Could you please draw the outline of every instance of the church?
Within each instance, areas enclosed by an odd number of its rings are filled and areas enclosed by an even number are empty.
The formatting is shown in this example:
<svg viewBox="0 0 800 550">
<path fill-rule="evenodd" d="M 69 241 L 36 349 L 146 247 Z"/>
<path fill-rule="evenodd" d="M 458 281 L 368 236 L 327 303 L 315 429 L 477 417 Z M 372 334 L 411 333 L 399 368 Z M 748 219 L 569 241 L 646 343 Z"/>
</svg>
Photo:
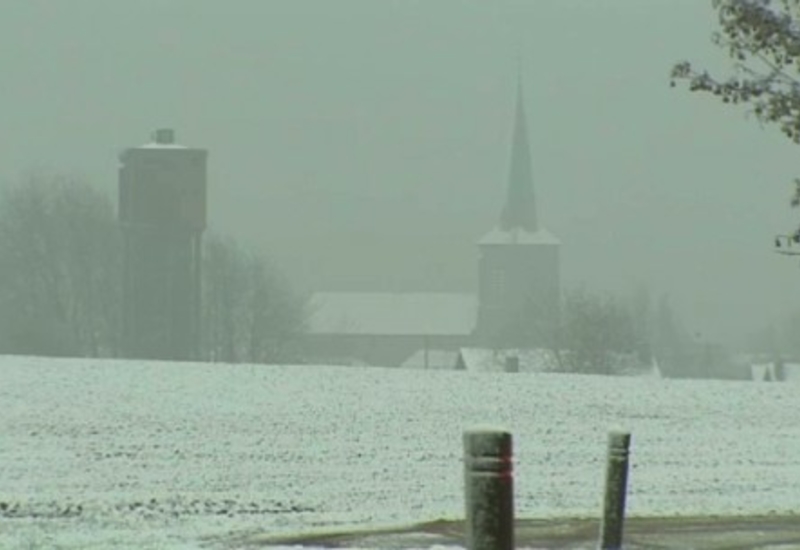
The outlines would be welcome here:
<svg viewBox="0 0 800 550">
<path fill-rule="evenodd" d="M 316 363 L 440 369 L 465 368 L 464 362 L 477 354 L 466 351 L 547 348 L 559 324 L 560 306 L 559 240 L 543 227 L 538 217 L 531 167 L 531 159 L 521 81 L 518 85 L 505 202 L 497 224 L 478 241 L 478 294 L 413 292 L 388 293 L 320 292 L 312 296 L 309 329 L 309 361 Z"/>
</svg>

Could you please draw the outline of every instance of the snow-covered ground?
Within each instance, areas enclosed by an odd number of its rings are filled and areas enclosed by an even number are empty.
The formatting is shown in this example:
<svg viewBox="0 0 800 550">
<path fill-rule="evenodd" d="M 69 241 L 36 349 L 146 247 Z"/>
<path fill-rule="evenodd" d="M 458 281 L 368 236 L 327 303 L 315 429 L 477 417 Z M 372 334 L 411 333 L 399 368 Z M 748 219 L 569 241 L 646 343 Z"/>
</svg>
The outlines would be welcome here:
<svg viewBox="0 0 800 550">
<path fill-rule="evenodd" d="M 284 534 L 349 527 L 383 526 L 462 516 L 462 432 L 474 425 L 499 424 L 514 432 L 516 453 L 516 504 L 518 517 L 593 516 L 600 511 L 607 431 L 618 426 L 633 431 L 629 508 L 631 515 L 768 513 L 800 511 L 800 403 L 795 385 L 600 377 L 547 374 L 507 374 L 298 366 L 282 367 L 5 358 L 0 358 L 0 548 L 163 549 L 223 547 L 226 540 L 250 533 Z"/>
</svg>

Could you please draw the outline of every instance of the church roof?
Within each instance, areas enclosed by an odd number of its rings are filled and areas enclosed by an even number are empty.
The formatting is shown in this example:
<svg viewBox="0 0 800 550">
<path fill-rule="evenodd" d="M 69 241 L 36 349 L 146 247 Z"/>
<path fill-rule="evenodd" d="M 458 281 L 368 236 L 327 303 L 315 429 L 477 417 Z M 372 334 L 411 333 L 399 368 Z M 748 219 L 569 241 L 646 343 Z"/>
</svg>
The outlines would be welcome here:
<svg viewBox="0 0 800 550">
<path fill-rule="evenodd" d="M 474 294 L 448 293 L 433 293 L 325 292 L 315 294 L 311 301 L 311 316 L 309 330 L 311 334 L 388 335 L 395 336 L 408 335 L 431 336 L 462 336 L 471 334 L 475 326 L 477 311 L 477 300 Z"/>
</svg>

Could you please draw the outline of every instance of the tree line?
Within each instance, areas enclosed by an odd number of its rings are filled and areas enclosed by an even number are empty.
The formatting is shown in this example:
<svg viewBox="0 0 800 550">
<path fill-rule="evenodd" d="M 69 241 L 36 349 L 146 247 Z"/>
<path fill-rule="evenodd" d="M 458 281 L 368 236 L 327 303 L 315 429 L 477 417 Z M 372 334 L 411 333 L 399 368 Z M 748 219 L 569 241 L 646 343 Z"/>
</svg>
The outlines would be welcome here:
<svg viewBox="0 0 800 550">
<path fill-rule="evenodd" d="M 654 302 L 644 286 L 628 294 L 597 291 L 580 287 L 568 290 L 561 301 L 557 323 L 533 323 L 522 327 L 522 332 L 508 332 L 504 346 L 538 347 L 550 350 L 556 361 L 554 368 L 560 372 L 591 374 L 619 374 L 631 369 L 637 370 L 657 364 L 662 373 L 674 376 L 701 376 L 730 369 L 729 359 L 721 348 L 699 341 L 698 336 L 690 333 L 675 312 L 667 295 Z"/>
<path fill-rule="evenodd" d="M 38 175 L 2 189 L 0 198 L 0 353 L 56 356 L 117 357 L 120 353 L 123 251 L 121 233 L 112 202 L 107 195 L 85 183 L 74 179 Z M 230 238 L 211 234 L 204 240 L 201 354 L 202 360 L 226 362 L 283 362 L 300 358 L 306 320 L 305 300 L 294 291 L 278 269 L 263 256 L 246 249 Z"/>
<path fill-rule="evenodd" d="M 121 353 L 123 247 L 121 229 L 109 196 L 86 183 L 65 177 L 34 176 L 0 191 L 0 354 L 90 357 L 118 357 Z M 302 361 L 308 312 L 306 300 L 294 291 L 283 274 L 263 256 L 243 247 L 229 237 L 210 234 L 204 240 L 202 278 L 201 359 L 206 361 L 267 363 Z M 655 357 L 663 368 L 683 363 L 692 341 L 663 298 L 655 308 L 644 290 L 625 297 L 574 289 L 562 302 L 559 327 L 545 339 L 559 357 L 560 371 L 613 374 L 622 363 L 620 357 L 633 358 L 640 364 L 650 364 Z M 542 342 L 541 332 L 532 327 L 532 341 Z"/>
<path fill-rule="evenodd" d="M 663 297 L 654 309 L 647 291 L 640 290 L 628 296 L 620 296 L 609 293 L 591 292 L 584 289 L 577 289 L 567 293 L 564 299 L 562 314 L 562 325 L 558 337 L 560 365 L 561 369 L 570 372 L 605 374 L 615 374 L 629 366 L 648 366 L 655 362 L 664 363 L 668 356 L 685 347 L 688 340 L 686 333 L 675 316 L 667 298 Z"/>
</svg>

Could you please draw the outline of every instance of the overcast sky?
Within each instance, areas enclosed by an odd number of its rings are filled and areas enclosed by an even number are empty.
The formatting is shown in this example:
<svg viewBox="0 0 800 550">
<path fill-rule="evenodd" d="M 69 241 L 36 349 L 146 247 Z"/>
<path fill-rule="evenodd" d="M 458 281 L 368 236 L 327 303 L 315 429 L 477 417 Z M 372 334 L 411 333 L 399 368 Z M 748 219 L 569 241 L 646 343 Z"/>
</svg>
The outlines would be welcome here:
<svg viewBox="0 0 800 550">
<path fill-rule="evenodd" d="M 118 151 L 145 142 L 155 127 L 172 125 L 183 143 L 210 149 L 210 213 L 212 227 L 268 252 L 300 286 L 310 289 L 474 289 L 476 274 L 476 240 L 497 221 L 505 191 L 518 69 L 522 71 L 540 219 L 563 241 L 564 285 L 618 291 L 646 285 L 654 297 L 667 292 L 693 332 L 728 341 L 800 304 L 800 265 L 771 251 L 773 235 L 790 230 L 800 215 L 788 207 L 792 178 L 800 173 L 800 149 L 786 142 L 776 129 L 762 129 L 741 111 L 667 85 L 670 65 L 685 58 L 724 70 L 727 59 L 709 41 L 716 24 L 710 1 L 690 0 L 419 0 L 283 0 L 4 0 L 0 28 L 0 177 L 10 182 L 35 169 L 77 175 L 115 194 Z"/>
</svg>

